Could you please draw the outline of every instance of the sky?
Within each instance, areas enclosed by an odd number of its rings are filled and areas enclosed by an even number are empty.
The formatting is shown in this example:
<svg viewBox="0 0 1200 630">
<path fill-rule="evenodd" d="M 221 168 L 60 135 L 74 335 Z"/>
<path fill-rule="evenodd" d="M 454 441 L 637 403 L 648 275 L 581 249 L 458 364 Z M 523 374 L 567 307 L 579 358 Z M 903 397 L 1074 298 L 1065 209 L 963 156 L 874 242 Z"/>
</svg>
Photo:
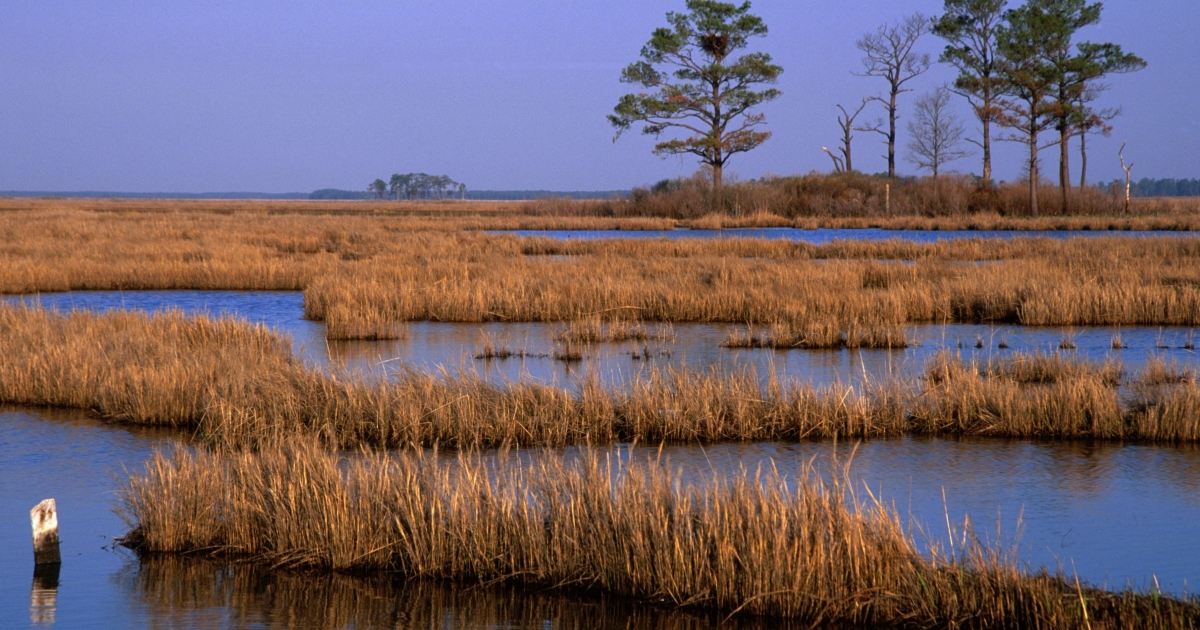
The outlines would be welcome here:
<svg viewBox="0 0 1200 630">
<path fill-rule="evenodd" d="M 327 187 L 362 189 L 374 178 L 415 171 L 448 175 L 474 189 L 621 190 L 695 172 L 694 158 L 656 158 L 651 137 L 629 132 L 616 141 L 605 117 L 630 86 L 619 82 L 620 70 L 635 59 L 654 28 L 665 25 L 665 12 L 683 9 L 683 0 L 390 1 L 222 0 L 5 0 L 0 18 L 0 190 L 167 192 L 304 192 Z M 757 0 L 751 10 L 765 20 L 771 32 L 752 44 L 786 69 L 777 86 L 784 96 L 762 108 L 773 136 L 764 146 L 733 159 L 726 169 L 744 179 L 831 169 L 821 146 L 833 148 L 839 138 L 835 104 L 854 104 L 886 87 L 881 79 L 854 76 L 863 66 L 854 42 L 865 33 L 912 12 L 938 14 L 942 0 Z M 1089 142 L 1089 179 L 1123 178 L 1116 153 L 1123 141 L 1135 177 L 1200 178 L 1200 81 L 1195 73 L 1200 66 L 1200 2 L 1192 0 L 1108 0 L 1101 24 L 1081 32 L 1081 39 L 1116 42 L 1150 62 L 1142 72 L 1114 77 L 1101 105 L 1123 107 L 1112 136 Z M 876 134 L 859 133 L 854 146 L 856 168 L 871 172 L 886 170 L 885 148 Z M 912 83 L 915 92 L 901 96 L 901 117 L 918 95 L 954 78 L 953 69 L 939 64 Z M 995 152 L 997 178 L 1018 178 L 1022 151 L 1006 143 Z M 978 155 L 950 165 L 961 172 L 979 172 Z M 958 114 L 971 130 L 975 127 L 963 100 L 955 98 Z M 921 47 L 936 56 L 943 43 L 930 35 Z M 915 174 L 914 166 L 900 162 L 901 174 Z M 1045 153 L 1046 166 L 1055 169 L 1055 154 Z M 863 119 L 883 116 L 876 108 Z"/>
</svg>

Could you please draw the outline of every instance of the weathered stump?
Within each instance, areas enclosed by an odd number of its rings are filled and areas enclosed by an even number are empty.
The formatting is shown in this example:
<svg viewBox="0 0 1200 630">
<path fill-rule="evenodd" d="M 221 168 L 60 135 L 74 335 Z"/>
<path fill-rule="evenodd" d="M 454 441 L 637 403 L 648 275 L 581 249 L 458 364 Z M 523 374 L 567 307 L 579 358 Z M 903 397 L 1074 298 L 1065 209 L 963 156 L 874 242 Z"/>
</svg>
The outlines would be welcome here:
<svg viewBox="0 0 1200 630">
<path fill-rule="evenodd" d="M 32 527 L 35 565 L 56 565 L 61 563 L 56 507 L 55 500 L 51 498 L 43 501 L 33 508 L 30 513 Z"/>
</svg>

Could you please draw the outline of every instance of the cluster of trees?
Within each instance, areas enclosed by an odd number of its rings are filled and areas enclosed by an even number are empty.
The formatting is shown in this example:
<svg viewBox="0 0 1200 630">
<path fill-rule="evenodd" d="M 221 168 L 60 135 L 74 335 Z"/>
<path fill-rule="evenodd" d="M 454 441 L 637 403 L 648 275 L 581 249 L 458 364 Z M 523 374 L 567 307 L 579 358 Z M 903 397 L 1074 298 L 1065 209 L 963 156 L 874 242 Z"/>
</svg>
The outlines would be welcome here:
<svg viewBox="0 0 1200 630">
<path fill-rule="evenodd" d="M 1144 178 L 1136 182 L 1132 183 L 1131 192 L 1133 196 L 1142 197 L 1181 197 L 1200 196 L 1200 179 L 1156 179 Z M 1123 185 L 1122 181 L 1106 182 L 1097 183 L 1098 188 L 1105 189 Z"/>
<path fill-rule="evenodd" d="M 445 175 L 429 175 L 425 173 L 409 173 L 407 174 L 393 174 L 388 182 L 378 178 L 368 185 L 367 192 L 370 197 L 380 200 L 389 199 L 403 200 L 424 199 L 441 199 L 458 197 L 460 199 L 466 199 L 466 186 Z"/>
<path fill-rule="evenodd" d="M 982 185 L 992 185 L 992 140 L 1020 142 L 1028 147 L 1026 171 L 1032 214 L 1037 214 L 1040 151 L 1055 146 L 1059 147 L 1059 181 L 1065 209 L 1070 188 L 1069 142 L 1078 137 L 1082 161 L 1080 186 L 1086 186 L 1086 138 L 1091 134 L 1109 134 L 1118 109 L 1098 109 L 1095 102 L 1107 88 L 1106 77 L 1145 68 L 1146 62 L 1115 44 L 1078 41 L 1079 30 L 1099 22 L 1103 5 L 1082 0 L 1028 0 L 1017 8 L 1008 8 L 1006 0 L 944 0 L 944 14 L 931 18 L 918 13 L 881 26 L 863 36 L 856 44 L 864 56 L 861 76 L 882 79 L 886 89 L 848 108 L 838 104 L 841 145 L 836 152 L 825 149 L 838 172 L 853 172 L 852 147 L 855 132 L 879 133 L 887 147 L 888 177 L 895 177 L 900 96 L 913 90 L 912 81 L 929 71 L 935 59 L 920 47 L 930 34 L 946 41 L 938 61 L 957 68 L 957 79 L 918 98 L 907 129 L 911 138 L 906 158 L 936 178 L 944 165 L 971 154 L 962 148 L 963 141 L 977 145 L 983 153 Z M 668 27 L 656 29 L 636 62 L 624 69 L 621 81 L 639 85 L 643 91 L 623 96 L 608 119 L 619 135 L 639 123 L 643 133 L 658 137 L 669 129 L 686 135 L 657 142 L 654 151 L 660 155 L 694 154 L 711 170 L 714 187 L 721 188 L 722 170 L 732 155 L 753 149 L 771 137 L 764 129 L 765 115 L 752 109 L 782 95 L 771 86 L 783 71 L 766 53 L 756 52 L 733 56 L 753 38 L 768 34 L 762 19 L 749 13 L 750 3 L 734 4 L 708 0 L 687 0 L 688 13 L 667 13 Z M 953 94 L 966 98 L 979 125 L 978 136 L 970 136 L 951 108 Z M 871 104 L 882 108 L 883 117 L 870 124 L 856 122 Z"/>
</svg>

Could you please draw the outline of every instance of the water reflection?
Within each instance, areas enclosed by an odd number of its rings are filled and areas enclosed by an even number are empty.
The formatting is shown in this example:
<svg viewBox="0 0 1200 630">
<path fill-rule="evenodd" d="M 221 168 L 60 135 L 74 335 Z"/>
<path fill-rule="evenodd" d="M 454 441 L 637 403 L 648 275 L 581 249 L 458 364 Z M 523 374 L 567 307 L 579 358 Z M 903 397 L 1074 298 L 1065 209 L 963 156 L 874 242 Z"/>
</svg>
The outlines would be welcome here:
<svg viewBox="0 0 1200 630">
<path fill-rule="evenodd" d="M 500 628 L 540 630 L 547 628 L 671 629 L 696 630 L 721 627 L 734 629 L 787 628 L 791 625 L 737 617 L 721 624 L 721 616 L 649 606 L 598 594 L 575 596 L 514 587 L 399 579 L 387 576 L 359 577 L 263 570 L 242 564 L 225 564 L 189 557 L 149 557 L 128 564 L 114 580 L 143 618 L 144 625 L 159 627 L 213 627 L 222 626 L 284 628 Z"/>
<path fill-rule="evenodd" d="M 50 626 L 54 625 L 56 618 L 59 578 L 61 565 L 57 563 L 35 566 L 31 590 L 29 615 L 31 625 L 41 625 Z"/>
</svg>

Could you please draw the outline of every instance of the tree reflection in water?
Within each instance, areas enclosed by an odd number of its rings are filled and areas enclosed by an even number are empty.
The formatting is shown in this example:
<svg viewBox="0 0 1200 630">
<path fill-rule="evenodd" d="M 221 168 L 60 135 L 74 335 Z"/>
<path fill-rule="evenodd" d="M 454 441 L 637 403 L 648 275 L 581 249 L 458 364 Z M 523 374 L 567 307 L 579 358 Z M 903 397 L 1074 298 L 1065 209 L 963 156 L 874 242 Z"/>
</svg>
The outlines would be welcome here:
<svg viewBox="0 0 1200 630">
<path fill-rule="evenodd" d="M 148 627 L 173 627 L 362 628 L 458 628 L 565 629 L 580 628 L 694 630 L 719 627 L 732 630 L 752 630 L 790 627 L 778 621 L 739 617 L 724 621 L 721 615 L 684 611 L 595 594 L 576 597 L 559 592 L 549 593 L 500 585 L 464 584 L 383 577 L 369 577 L 268 570 L 241 563 L 226 563 L 188 556 L 150 556 L 133 560 L 114 578 Z"/>
</svg>

